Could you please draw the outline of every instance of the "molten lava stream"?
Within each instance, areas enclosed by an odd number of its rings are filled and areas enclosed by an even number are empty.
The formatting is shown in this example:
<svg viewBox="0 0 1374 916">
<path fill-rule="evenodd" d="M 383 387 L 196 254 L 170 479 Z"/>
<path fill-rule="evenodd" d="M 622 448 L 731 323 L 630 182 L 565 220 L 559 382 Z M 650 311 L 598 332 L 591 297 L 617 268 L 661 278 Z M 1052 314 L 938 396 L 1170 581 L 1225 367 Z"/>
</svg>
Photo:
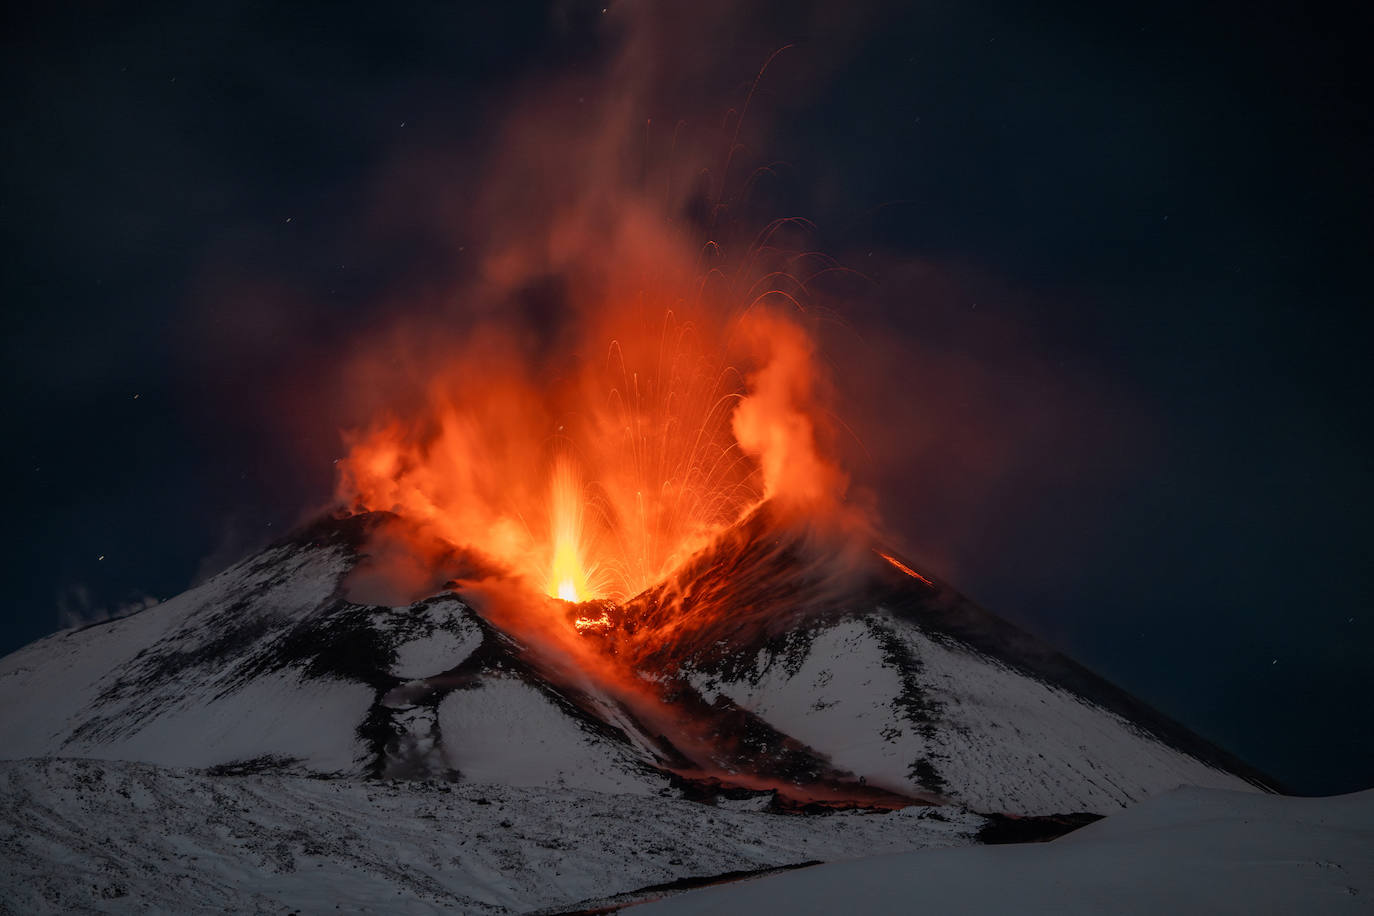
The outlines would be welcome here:
<svg viewBox="0 0 1374 916">
<path fill-rule="evenodd" d="M 710 703 L 669 669 L 655 670 L 632 666 L 630 656 L 614 654 L 616 641 L 583 634 L 611 631 L 622 608 L 605 601 L 574 605 L 535 592 L 512 580 L 488 580 L 462 587 L 463 597 L 494 625 L 517 638 L 523 649 L 521 659 L 584 711 L 623 729 L 628 737 L 658 758 L 661 768 L 711 793 L 711 787 L 776 792 L 783 805 L 890 809 L 933 802 L 862 784 L 850 774 L 839 772 L 792 739 L 777 733 L 743 708 Z M 771 736 L 759 747 L 759 736 Z"/>
<path fill-rule="evenodd" d="M 582 565 L 586 554 L 582 485 L 571 460 L 557 461 L 550 486 L 552 552 L 543 595 L 513 579 L 484 581 L 462 589 L 486 619 L 521 642 L 525 662 L 593 717 L 616 724 L 656 758 L 662 768 L 697 786 L 777 792 L 781 804 L 800 806 L 890 808 L 933 802 L 867 785 L 729 701 L 709 703 L 677 672 L 678 664 L 708 646 L 746 650 L 768 634 L 769 625 L 789 626 L 807 612 L 823 613 L 829 585 L 804 553 L 805 533 L 787 529 L 785 516 L 761 508 L 721 534 L 711 546 L 641 595 L 623 605 L 604 599 L 578 601 L 589 593 L 595 574 Z"/>
</svg>

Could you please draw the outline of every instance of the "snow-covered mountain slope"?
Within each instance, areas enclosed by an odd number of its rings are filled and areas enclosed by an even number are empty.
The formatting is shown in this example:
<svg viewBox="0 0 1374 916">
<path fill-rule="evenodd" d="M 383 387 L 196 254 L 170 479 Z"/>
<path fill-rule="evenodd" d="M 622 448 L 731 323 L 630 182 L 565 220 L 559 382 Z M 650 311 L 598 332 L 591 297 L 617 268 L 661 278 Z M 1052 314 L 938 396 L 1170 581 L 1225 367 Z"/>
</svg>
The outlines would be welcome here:
<svg viewBox="0 0 1374 916">
<path fill-rule="evenodd" d="M 634 909 L 645 916 L 686 916 L 690 914 L 776 912 L 799 914 L 907 914 L 918 901 L 921 911 L 945 914 L 1191 914 L 1367 914 L 1374 896 L 1374 790 L 1343 796 L 1315 799 L 1184 788 L 1150 800 L 1049 843 L 969 847 L 887 855 L 793 871 L 749 881 L 686 892 Z"/>
<path fill-rule="evenodd" d="M 1104 813 L 1183 784 L 1230 788 L 1249 787 L 1242 779 L 1179 751 L 1123 718 L 1061 687 L 1030 677 L 953 639 L 936 637 L 914 624 L 882 612 L 868 612 L 797 630 L 753 653 L 729 655 L 704 668 L 687 668 L 693 684 L 709 699 L 723 696 L 825 755 L 840 768 L 863 774 L 869 783 L 907 794 L 933 793 L 980 810 L 1018 814 L 1081 811 Z"/>
<path fill-rule="evenodd" d="M 640 754 L 610 728 L 586 717 L 518 662 L 510 642 L 449 593 L 401 609 L 358 605 L 343 598 L 343 577 L 354 567 L 370 518 L 324 522 L 174 598 L 131 617 L 53 635 L 0 660 L 0 753 L 6 758 L 53 756 L 135 760 L 171 766 L 226 767 L 244 765 L 315 774 L 493 779 L 515 785 L 570 785 L 610 791 L 653 792 L 667 785 L 667 777 L 646 766 Z"/>
<path fill-rule="evenodd" d="M 669 626 L 674 640 L 640 640 L 652 647 L 645 658 L 689 682 L 707 703 L 729 702 L 810 747 L 838 768 L 862 775 L 866 783 L 908 796 L 947 798 L 980 810 L 1022 814 L 1079 811 L 1106 813 L 1183 784 L 1239 789 L 1272 787 L 1267 778 L 1031 636 L 973 604 L 948 585 L 922 575 L 890 555 L 873 550 L 870 568 L 835 585 L 834 577 L 817 574 L 803 534 L 789 541 L 762 511 L 685 566 L 673 579 L 622 609 L 625 630 Z M 738 613 L 701 614 L 703 606 L 743 609 Z"/>
<path fill-rule="evenodd" d="M 140 761 L 168 766 L 430 779 L 655 795 L 666 788 L 710 796 L 723 784 L 776 790 L 792 802 L 897 806 L 916 800 L 947 801 L 1005 813 L 1106 812 L 1181 784 L 1245 788 L 1256 775 L 1132 698 L 938 584 L 881 562 L 841 590 L 819 589 L 786 540 L 754 517 L 690 563 L 666 585 L 610 612 L 620 626 L 585 634 L 585 647 L 632 658 L 640 677 L 634 698 L 563 673 L 535 643 L 476 614 L 471 600 L 436 583 L 426 599 L 402 608 L 360 603 L 348 583 L 388 517 L 376 513 L 323 520 L 180 596 L 127 618 L 51 636 L 0 660 L 0 757 L 80 757 Z M 615 641 L 669 626 L 676 637 L 648 642 L 650 653 Z"/>
<path fill-rule="evenodd" d="M 887 813 L 844 812 L 811 818 L 758 811 L 760 800 L 711 806 L 669 798 L 556 789 L 419 781 L 325 779 L 264 773 L 233 776 L 131 763 L 84 760 L 23 760 L 0 763 L 0 914 L 176 912 L 488 913 L 577 910 L 607 897 L 690 878 L 971 842 L 983 819 L 953 808 L 914 807 Z"/>
<path fill-rule="evenodd" d="M 0 726 L 6 758 L 57 755 L 144 759 L 172 765 L 208 765 L 269 754 L 295 760 L 311 770 L 355 770 L 366 754 L 353 727 L 364 718 L 375 693 L 367 684 L 348 679 L 302 677 L 300 669 L 268 662 L 272 647 L 329 604 L 348 562 L 343 550 L 276 548 L 172 599 L 136 615 L 42 639 L 0 660 Z"/>
</svg>

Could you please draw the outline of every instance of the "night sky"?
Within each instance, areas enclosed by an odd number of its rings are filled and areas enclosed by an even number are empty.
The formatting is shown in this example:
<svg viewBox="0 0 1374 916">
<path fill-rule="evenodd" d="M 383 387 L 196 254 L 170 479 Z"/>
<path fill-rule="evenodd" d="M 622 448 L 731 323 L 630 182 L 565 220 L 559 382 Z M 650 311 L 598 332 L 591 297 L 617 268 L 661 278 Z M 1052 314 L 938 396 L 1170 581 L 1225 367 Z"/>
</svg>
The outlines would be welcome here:
<svg viewBox="0 0 1374 916">
<path fill-rule="evenodd" d="M 771 4 L 742 15 L 726 4 L 690 4 L 656 32 L 668 76 L 646 93 L 646 118 L 718 118 L 740 99 L 765 58 L 786 43 L 757 98 L 752 142 L 781 163 L 755 206 L 815 221 L 816 245 L 867 276 L 847 291 L 833 357 L 848 419 L 871 447 L 852 468 L 909 554 L 963 591 L 1304 794 L 1374 786 L 1374 536 L 1374 448 L 1370 428 L 1371 93 L 1355 65 L 1370 24 L 1314 7 L 948 2 L 903 5 Z M 328 504 L 340 443 L 324 380 L 348 342 L 381 328 L 423 290 L 459 278 L 483 228 L 462 219 L 494 128 L 512 100 L 572 80 L 594 92 L 626 38 L 624 10 L 595 4 L 226 4 L 40 5 L 4 13 L 3 275 L 9 513 L 1 652 L 67 626 L 172 596 Z M 846 360 L 866 359 L 881 371 L 847 372 Z"/>
</svg>

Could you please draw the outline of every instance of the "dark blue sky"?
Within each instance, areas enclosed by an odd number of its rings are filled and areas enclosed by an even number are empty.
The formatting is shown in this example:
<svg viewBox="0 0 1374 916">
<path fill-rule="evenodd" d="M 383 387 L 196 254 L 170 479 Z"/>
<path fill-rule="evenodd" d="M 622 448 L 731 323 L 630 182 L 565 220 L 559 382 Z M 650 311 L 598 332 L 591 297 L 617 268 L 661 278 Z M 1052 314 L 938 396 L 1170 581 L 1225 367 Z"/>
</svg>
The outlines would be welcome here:
<svg viewBox="0 0 1374 916">
<path fill-rule="evenodd" d="M 1307 4 L 1266 8 L 945 2 L 869 9 L 761 7 L 742 20 L 696 5 L 660 52 L 681 75 L 648 96 L 661 120 L 725 110 L 771 49 L 794 41 L 759 100 L 759 142 L 785 164 L 755 205 L 817 222 L 817 245 L 873 279 L 835 292 L 857 344 L 838 343 L 833 355 L 854 424 L 878 444 L 855 469 L 910 552 L 977 599 L 1303 792 L 1345 791 L 1374 784 L 1374 716 L 1367 707 L 1374 636 L 1370 409 L 1370 86 L 1354 65 L 1368 24 Z M 403 163 L 479 158 L 506 103 L 544 83 L 602 76 L 620 38 L 595 5 L 227 4 L 195 9 L 171 3 L 6 12 L 2 70 L 8 109 L 3 148 L 5 359 L 12 510 L 3 652 L 56 629 L 62 609 L 87 616 L 179 590 L 327 501 L 337 442 L 326 411 L 312 411 L 311 373 L 359 333 L 383 324 L 412 285 L 458 274 L 463 227 L 438 235 L 430 223 L 365 225 L 379 177 Z M 460 200 L 471 177 L 456 165 L 445 181 Z M 846 373 L 855 352 L 887 372 Z"/>
</svg>

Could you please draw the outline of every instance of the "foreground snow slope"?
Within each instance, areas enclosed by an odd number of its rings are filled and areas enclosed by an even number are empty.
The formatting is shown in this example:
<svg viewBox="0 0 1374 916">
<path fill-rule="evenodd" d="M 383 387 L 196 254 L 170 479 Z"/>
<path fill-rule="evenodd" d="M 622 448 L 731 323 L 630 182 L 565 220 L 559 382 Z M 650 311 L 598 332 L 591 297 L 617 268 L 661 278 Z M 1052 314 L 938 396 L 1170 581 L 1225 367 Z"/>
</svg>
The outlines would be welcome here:
<svg viewBox="0 0 1374 916">
<path fill-rule="evenodd" d="M 923 912 L 946 914 L 1226 914 L 1369 913 L 1374 910 L 1374 790 L 1332 798 L 1310 799 L 1188 788 L 1160 796 L 1050 843 L 935 850 L 884 856 L 810 868 L 746 882 L 692 891 L 635 909 L 646 916 L 752 912 L 906 914 L 918 904 Z"/>
<path fill-rule="evenodd" d="M 504 913 L 559 908 L 688 877 L 970 842 L 983 819 L 956 809 L 915 807 L 885 814 L 839 813 L 814 818 L 761 812 L 757 800 L 712 806 L 661 797 L 490 785 L 313 778 L 272 774 L 229 776 L 131 763 L 51 759 L 0 762 L 0 914 L 176 912 Z"/>
</svg>

